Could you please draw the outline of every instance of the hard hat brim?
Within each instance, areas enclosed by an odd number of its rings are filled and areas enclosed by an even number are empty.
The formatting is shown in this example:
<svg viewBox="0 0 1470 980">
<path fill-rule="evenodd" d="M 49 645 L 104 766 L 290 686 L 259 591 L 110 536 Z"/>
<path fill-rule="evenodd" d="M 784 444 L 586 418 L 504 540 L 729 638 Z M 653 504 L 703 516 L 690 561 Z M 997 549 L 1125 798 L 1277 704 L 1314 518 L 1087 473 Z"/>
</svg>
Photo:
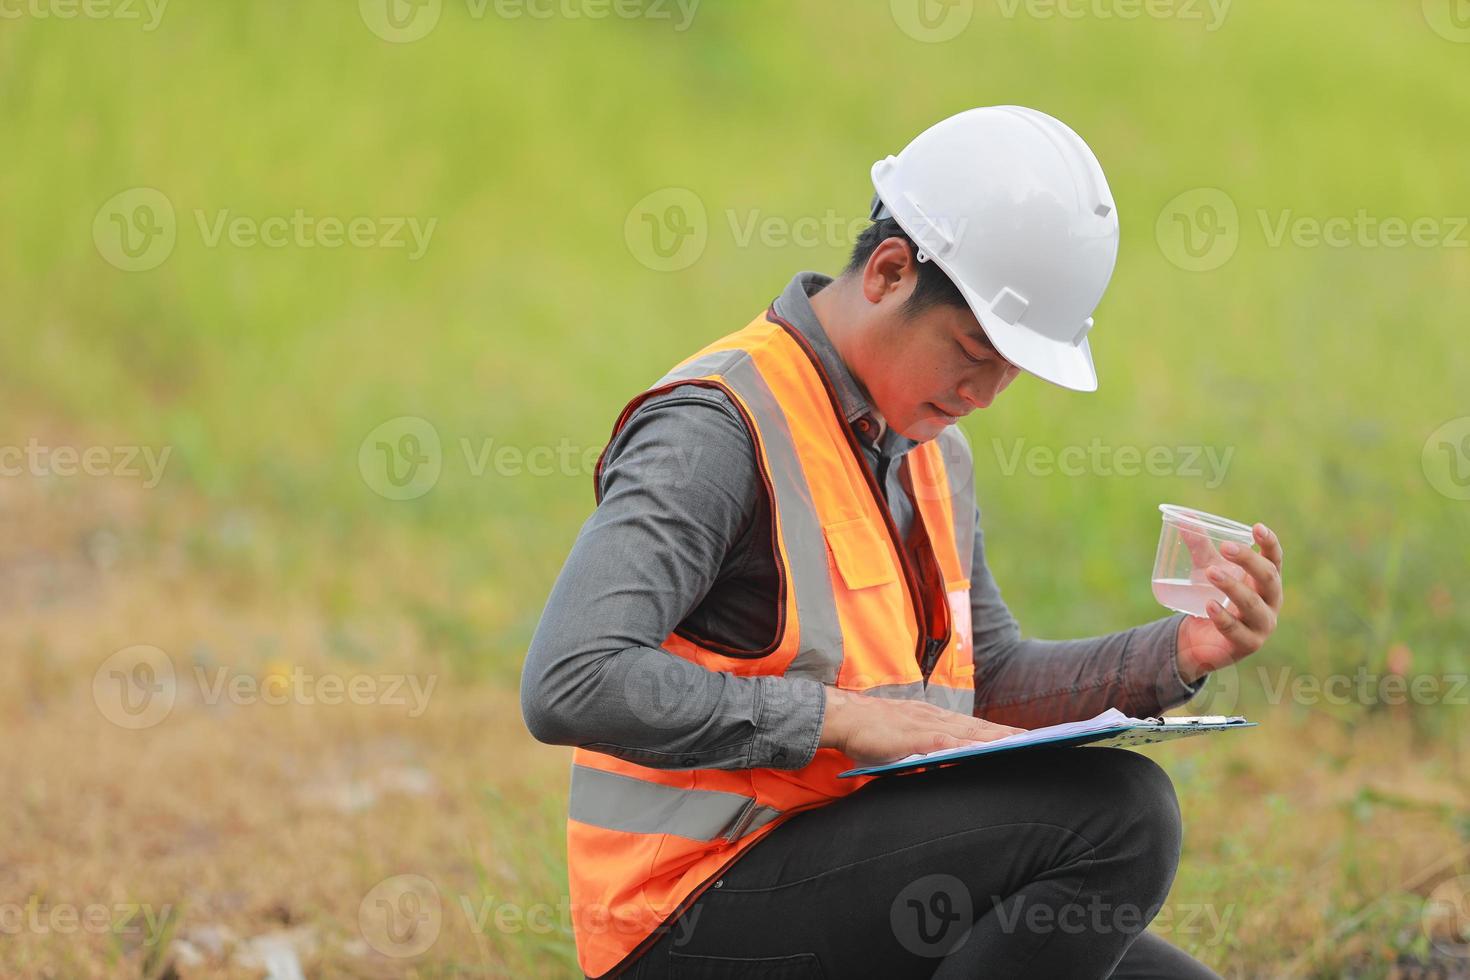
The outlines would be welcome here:
<svg viewBox="0 0 1470 980">
<path fill-rule="evenodd" d="M 1062 388 L 1084 392 L 1097 391 L 1098 382 L 1089 339 L 1084 337 L 1077 346 L 1068 341 L 1057 341 L 1008 322 L 994 313 L 989 302 L 957 278 L 951 277 L 987 336 L 1002 356 L 1025 372 Z"/>
</svg>

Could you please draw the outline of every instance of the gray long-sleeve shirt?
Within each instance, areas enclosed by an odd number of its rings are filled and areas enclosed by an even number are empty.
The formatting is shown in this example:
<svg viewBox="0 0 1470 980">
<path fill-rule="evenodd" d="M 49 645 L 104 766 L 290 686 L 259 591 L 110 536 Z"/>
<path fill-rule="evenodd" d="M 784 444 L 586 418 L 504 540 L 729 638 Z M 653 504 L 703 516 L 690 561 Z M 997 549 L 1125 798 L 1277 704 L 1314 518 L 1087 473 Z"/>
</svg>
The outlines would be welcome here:
<svg viewBox="0 0 1470 980">
<path fill-rule="evenodd" d="M 684 386 L 646 400 L 630 418 L 606 450 L 600 480 L 601 502 L 583 527 L 553 588 L 528 654 L 521 686 L 522 711 L 532 734 L 544 742 L 582 746 L 655 768 L 799 768 L 811 762 L 822 728 L 825 698 L 811 678 L 737 675 L 712 671 L 659 648 L 674 629 L 722 649 L 758 651 L 775 639 L 779 583 L 771 544 L 771 513 L 749 435 L 734 404 L 719 390 Z M 1099 637 L 1062 641 L 1023 638 L 985 562 L 978 504 L 971 591 L 977 717 L 1026 728 L 1092 716 L 1110 706 L 1135 715 L 1155 714 L 1189 699 L 1204 684 L 1186 685 L 1177 672 L 1176 643 L 1180 615 Z M 841 409 L 879 483 L 902 540 L 908 541 L 914 507 L 900 482 L 899 458 L 917 444 L 887 427 L 827 336 L 808 299 L 833 280 L 817 273 L 796 276 L 774 303 L 776 311 L 808 339 L 836 388 Z"/>
</svg>

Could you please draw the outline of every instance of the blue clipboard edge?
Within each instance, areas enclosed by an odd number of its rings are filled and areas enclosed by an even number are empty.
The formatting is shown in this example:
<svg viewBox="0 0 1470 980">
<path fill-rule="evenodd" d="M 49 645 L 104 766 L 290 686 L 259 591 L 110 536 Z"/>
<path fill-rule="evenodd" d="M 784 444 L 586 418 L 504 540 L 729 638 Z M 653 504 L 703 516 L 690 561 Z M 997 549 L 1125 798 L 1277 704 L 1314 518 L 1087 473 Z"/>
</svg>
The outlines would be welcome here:
<svg viewBox="0 0 1470 980">
<path fill-rule="evenodd" d="M 1000 752 L 1085 745 L 1129 733 L 1179 732 L 1181 737 L 1207 732 L 1240 729 L 1260 726 L 1257 722 L 1244 721 L 1209 725 L 1152 724 L 1148 725 L 1120 725 L 1093 732 L 1059 736 L 1021 745 L 999 746 L 979 746 L 960 755 L 933 762 L 896 763 L 856 768 L 840 773 L 838 779 L 867 775 L 906 775 L 953 765 Z"/>
</svg>

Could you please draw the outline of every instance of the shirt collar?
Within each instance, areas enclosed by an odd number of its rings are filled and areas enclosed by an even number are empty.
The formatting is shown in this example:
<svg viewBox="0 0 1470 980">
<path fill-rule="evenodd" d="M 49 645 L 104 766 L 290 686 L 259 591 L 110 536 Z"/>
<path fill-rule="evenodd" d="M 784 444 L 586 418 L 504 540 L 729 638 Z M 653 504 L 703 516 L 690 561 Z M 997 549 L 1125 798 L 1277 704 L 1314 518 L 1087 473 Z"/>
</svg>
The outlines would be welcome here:
<svg viewBox="0 0 1470 980">
<path fill-rule="evenodd" d="M 775 312 L 803 335 L 815 352 L 822 367 L 834 386 L 844 419 L 863 442 L 887 457 L 902 455 L 919 444 L 890 429 L 864 389 L 843 360 L 820 323 L 810 303 L 810 297 L 832 283 L 832 277 L 816 272 L 803 272 L 796 275 L 774 302 Z"/>
</svg>

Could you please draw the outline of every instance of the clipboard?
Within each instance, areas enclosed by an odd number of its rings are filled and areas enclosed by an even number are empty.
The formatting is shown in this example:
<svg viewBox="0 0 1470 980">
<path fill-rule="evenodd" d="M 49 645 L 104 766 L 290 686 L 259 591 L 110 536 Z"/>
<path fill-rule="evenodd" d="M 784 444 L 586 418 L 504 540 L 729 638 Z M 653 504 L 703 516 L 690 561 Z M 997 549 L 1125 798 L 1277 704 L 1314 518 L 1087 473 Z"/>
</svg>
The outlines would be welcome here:
<svg viewBox="0 0 1470 980">
<path fill-rule="evenodd" d="M 988 742 L 911 756 L 886 764 L 854 768 L 839 774 L 839 778 L 904 774 L 909 774 L 1003 752 L 1045 747 L 1090 746 L 1113 747 L 1133 747 L 1220 731 L 1258 727 L 1256 723 L 1239 716 L 1195 716 L 1132 718 L 1115 709 L 1110 709 L 1094 718 L 1031 730 Z"/>
</svg>

